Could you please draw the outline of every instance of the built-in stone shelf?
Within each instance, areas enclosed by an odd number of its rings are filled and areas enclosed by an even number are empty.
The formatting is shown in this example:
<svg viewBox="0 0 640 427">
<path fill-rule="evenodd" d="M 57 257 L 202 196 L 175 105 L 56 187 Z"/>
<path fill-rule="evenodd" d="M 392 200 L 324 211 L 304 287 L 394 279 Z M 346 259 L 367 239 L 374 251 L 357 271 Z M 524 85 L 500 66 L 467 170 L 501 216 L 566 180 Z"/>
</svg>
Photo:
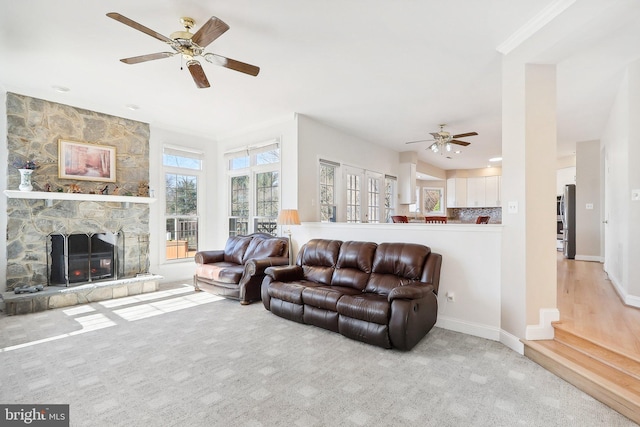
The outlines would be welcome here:
<svg viewBox="0 0 640 427">
<path fill-rule="evenodd" d="M 81 193 L 49 192 L 26 191 L 10 190 L 4 190 L 4 194 L 9 198 L 27 199 L 54 200 L 86 201 L 109 202 L 136 203 L 144 203 L 149 204 L 154 203 L 157 199 L 150 197 L 127 196 L 119 195 L 85 194 Z"/>
</svg>

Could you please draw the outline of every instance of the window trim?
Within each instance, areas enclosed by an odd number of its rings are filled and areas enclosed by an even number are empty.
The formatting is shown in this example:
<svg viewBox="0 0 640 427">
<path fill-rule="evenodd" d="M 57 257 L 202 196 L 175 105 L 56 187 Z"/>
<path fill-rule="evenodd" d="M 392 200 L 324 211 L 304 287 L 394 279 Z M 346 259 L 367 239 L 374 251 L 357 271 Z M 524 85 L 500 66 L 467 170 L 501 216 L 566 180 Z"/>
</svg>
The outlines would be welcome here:
<svg viewBox="0 0 640 427">
<path fill-rule="evenodd" d="M 255 228 L 256 218 L 265 218 L 267 217 L 257 215 L 257 202 L 256 191 L 257 175 L 260 173 L 277 172 L 279 181 L 278 190 L 278 206 L 277 211 L 281 209 L 282 197 L 282 151 L 279 139 L 273 139 L 262 143 L 239 149 L 235 149 L 224 153 L 225 169 L 226 167 L 227 203 L 226 209 L 227 215 L 227 235 L 231 236 L 230 219 L 235 218 L 242 218 L 231 214 L 232 185 L 232 177 L 243 176 L 249 176 L 248 195 L 248 217 L 246 218 L 247 224 L 247 234 L 255 232 Z M 278 162 L 268 163 L 258 165 L 256 161 L 257 155 L 274 149 L 278 149 L 279 155 Z M 230 169 L 230 160 L 245 156 L 249 156 L 249 166 L 242 168 Z M 277 212 L 274 219 L 277 218 Z"/>
<path fill-rule="evenodd" d="M 205 215 L 203 201 L 203 196 L 205 193 L 205 164 L 204 153 L 197 149 L 166 144 L 163 146 L 162 155 L 160 163 L 162 178 L 164 184 L 167 173 L 172 174 L 196 176 L 197 184 L 196 196 L 197 210 L 195 217 L 197 220 L 197 241 L 199 246 L 202 241 L 203 229 L 202 219 Z M 164 164 L 164 154 L 175 155 L 200 160 L 200 169 L 183 168 Z M 167 204 L 167 195 L 166 188 L 163 184 L 163 194 L 162 220 L 160 226 L 162 230 L 161 236 L 165 236 L 167 232 L 166 227 L 167 219 L 180 217 L 180 215 L 169 215 L 166 208 Z M 159 260 L 166 264 L 182 263 L 194 261 L 192 257 L 176 258 L 167 258 L 166 253 L 166 243 L 159 245 L 160 256 Z"/>
</svg>

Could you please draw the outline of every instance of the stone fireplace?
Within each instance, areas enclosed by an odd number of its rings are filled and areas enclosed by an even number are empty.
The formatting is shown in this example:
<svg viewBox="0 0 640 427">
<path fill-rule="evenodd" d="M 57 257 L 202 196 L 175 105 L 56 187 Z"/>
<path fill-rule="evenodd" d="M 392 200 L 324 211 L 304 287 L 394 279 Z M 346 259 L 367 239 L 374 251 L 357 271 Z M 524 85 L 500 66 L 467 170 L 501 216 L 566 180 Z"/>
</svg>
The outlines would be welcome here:
<svg viewBox="0 0 640 427">
<path fill-rule="evenodd" d="M 48 284 L 51 279 L 50 269 L 55 265 L 59 270 L 54 277 L 59 286 L 107 280 L 106 275 L 113 275 L 113 280 L 132 277 L 149 271 L 149 198 L 124 196 L 138 196 L 139 185 L 149 182 L 149 124 L 139 122 L 16 94 L 7 93 L 7 145 L 8 149 L 7 190 L 18 190 L 20 178 L 16 165 L 33 159 L 38 166 L 32 176 L 34 191 L 27 197 L 9 197 L 7 201 L 7 271 L 6 284 L 8 292 L 21 285 Z M 116 147 L 116 182 L 110 183 L 58 178 L 58 144 L 60 139 Z M 109 236 L 117 236 L 113 257 L 104 253 Z M 70 251 L 53 261 L 51 251 L 54 246 L 58 249 L 67 247 Z M 82 194 L 67 194 L 71 188 L 79 189 Z M 104 273 L 108 263 L 113 271 Z M 88 254 L 80 255 L 77 251 L 88 250 Z M 111 194 L 117 187 L 119 191 L 117 196 Z M 78 269 L 75 265 L 85 265 L 86 269 Z M 106 187 L 107 194 L 100 194 Z"/>
</svg>

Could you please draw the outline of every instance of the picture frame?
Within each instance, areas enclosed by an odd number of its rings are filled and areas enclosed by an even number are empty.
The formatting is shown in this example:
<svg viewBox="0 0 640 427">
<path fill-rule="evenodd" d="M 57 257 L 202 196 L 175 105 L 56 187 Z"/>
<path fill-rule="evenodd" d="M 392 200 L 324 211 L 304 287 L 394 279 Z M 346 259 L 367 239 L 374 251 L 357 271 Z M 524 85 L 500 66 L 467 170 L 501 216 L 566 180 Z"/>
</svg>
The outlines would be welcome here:
<svg viewBox="0 0 640 427">
<path fill-rule="evenodd" d="M 433 187 L 423 187 L 422 202 L 422 210 L 424 215 L 431 214 L 445 214 L 444 205 L 444 199 L 443 201 L 444 193 L 443 188 Z"/>
<path fill-rule="evenodd" d="M 72 141 L 60 139 L 58 146 L 58 177 L 61 179 L 68 179 L 105 182 L 116 182 L 116 147 L 103 145 Z"/>
</svg>

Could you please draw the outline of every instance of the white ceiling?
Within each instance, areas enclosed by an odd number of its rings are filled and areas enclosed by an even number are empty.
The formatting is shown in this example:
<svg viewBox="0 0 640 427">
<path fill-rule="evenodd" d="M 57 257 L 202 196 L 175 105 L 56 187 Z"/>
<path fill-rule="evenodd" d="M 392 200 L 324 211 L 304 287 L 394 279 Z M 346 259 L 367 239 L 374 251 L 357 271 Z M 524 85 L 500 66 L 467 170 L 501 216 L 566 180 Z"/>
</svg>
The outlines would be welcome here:
<svg viewBox="0 0 640 427">
<path fill-rule="evenodd" d="M 295 113 L 305 114 L 345 132 L 400 151 L 418 150 L 421 160 L 446 169 L 485 167 L 489 158 L 501 154 L 501 57 L 495 48 L 553 1 L 549 0 L 326 0 L 319 2 L 292 0 L 235 0 L 211 2 L 179 0 L 112 0 L 99 2 L 71 0 L 19 0 L 0 3 L 0 84 L 5 90 L 143 121 L 166 128 L 217 138 Z M 598 139 L 626 65 L 640 56 L 640 2 L 632 0 L 579 0 L 583 8 L 602 3 L 585 14 L 576 12 L 576 26 L 565 39 L 540 54 L 540 60 L 558 64 L 558 116 L 559 156 L 571 154 L 577 141 Z M 181 29 L 179 18 L 188 15 L 201 24 L 213 15 L 226 22 L 231 28 L 205 50 L 262 67 L 259 76 L 253 77 L 204 62 L 203 66 L 212 87 L 198 90 L 178 56 L 134 65 L 123 64 L 117 59 L 168 50 L 162 42 L 106 17 L 107 12 L 117 12 L 164 35 Z M 429 143 L 408 145 L 404 142 L 429 138 L 429 132 L 437 132 L 439 123 L 447 123 L 452 134 L 478 131 L 479 135 L 465 139 L 473 144 L 452 160 L 425 150 Z M 63 95 L 51 88 L 57 85 L 72 89 Z M 129 103 L 141 107 L 135 112 L 125 108 Z"/>
</svg>

